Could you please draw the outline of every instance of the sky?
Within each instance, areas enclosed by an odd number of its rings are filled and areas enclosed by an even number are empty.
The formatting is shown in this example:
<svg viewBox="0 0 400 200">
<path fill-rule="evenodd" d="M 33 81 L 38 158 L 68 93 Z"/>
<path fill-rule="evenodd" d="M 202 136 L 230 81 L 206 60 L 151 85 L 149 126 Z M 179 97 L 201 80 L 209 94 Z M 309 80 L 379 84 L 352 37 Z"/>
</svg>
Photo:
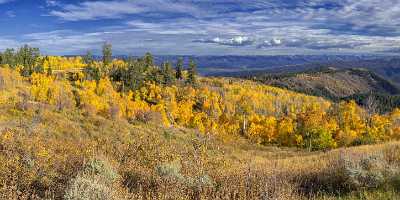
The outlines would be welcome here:
<svg viewBox="0 0 400 200">
<path fill-rule="evenodd" d="M 0 49 L 15 48 L 25 44 L 40 48 L 43 54 L 62 55 L 70 55 L 83 54 L 89 50 L 99 54 L 102 43 L 107 42 L 113 44 L 114 55 L 141 55 L 148 51 L 158 55 L 269 55 L 334 54 L 393 54 L 400 53 L 400 0 L 112 0 L 0 0 Z"/>
</svg>

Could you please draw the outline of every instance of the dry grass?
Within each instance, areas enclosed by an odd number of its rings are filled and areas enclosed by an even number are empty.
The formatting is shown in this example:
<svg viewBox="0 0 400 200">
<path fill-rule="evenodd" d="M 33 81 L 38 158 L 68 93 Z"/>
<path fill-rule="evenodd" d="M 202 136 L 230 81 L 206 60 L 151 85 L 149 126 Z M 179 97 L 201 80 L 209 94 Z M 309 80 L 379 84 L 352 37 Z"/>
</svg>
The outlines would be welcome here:
<svg viewBox="0 0 400 200">
<path fill-rule="evenodd" d="M 400 142 L 393 142 L 384 144 L 333 150 L 328 152 L 310 152 L 293 148 L 283 148 L 271 146 L 258 146 L 240 138 L 233 138 L 229 141 L 223 141 L 213 136 L 206 136 L 189 129 L 174 127 L 166 128 L 153 123 L 144 123 L 137 120 L 133 123 L 120 119 L 108 119 L 95 115 L 86 115 L 78 110 L 57 111 L 35 104 L 24 110 L 19 110 L 12 104 L 1 107 L 0 129 L 0 199 L 7 199 L 341 199 L 358 199 L 357 197 L 366 199 L 398 197 L 398 191 L 394 189 L 400 184 L 397 168 L 400 162 Z M 367 188 L 363 186 L 350 184 L 349 180 L 358 180 L 356 176 L 346 175 L 347 166 L 384 176 L 375 187 Z M 382 164 L 377 167 L 368 169 L 359 168 L 360 162 L 374 155 L 382 155 L 374 164 Z M 390 176 L 385 174 L 385 168 L 389 168 L 394 172 Z M 349 158 L 350 165 L 344 165 L 344 158 Z"/>
</svg>

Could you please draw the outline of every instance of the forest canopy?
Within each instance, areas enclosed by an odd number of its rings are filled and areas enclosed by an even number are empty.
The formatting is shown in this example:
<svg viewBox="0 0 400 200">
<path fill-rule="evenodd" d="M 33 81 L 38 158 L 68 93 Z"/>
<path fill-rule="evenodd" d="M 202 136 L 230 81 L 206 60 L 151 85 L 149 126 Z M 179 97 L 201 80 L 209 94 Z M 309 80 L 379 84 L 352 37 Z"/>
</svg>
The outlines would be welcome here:
<svg viewBox="0 0 400 200">
<path fill-rule="evenodd" d="M 153 56 L 149 53 L 139 58 L 129 57 L 125 59 L 116 59 L 112 57 L 112 44 L 103 44 L 103 59 L 95 59 L 90 51 L 83 57 L 42 56 L 39 50 L 26 45 L 17 50 L 7 49 L 0 54 L 0 88 L 9 92 L 2 92 L 0 98 L 1 102 L 15 105 L 15 110 L 29 110 L 29 104 L 35 102 L 52 107 L 55 111 L 77 110 L 84 115 L 98 114 L 104 117 L 117 120 L 123 119 L 132 122 L 159 123 L 165 126 L 178 126 L 196 129 L 201 133 L 214 135 L 227 140 L 243 137 L 259 144 L 268 145 L 292 146 L 316 150 L 363 144 L 369 144 L 398 139 L 400 135 L 400 109 L 395 109 L 385 114 L 372 113 L 359 106 L 353 101 L 332 102 L 323 98 L 311 96 L 250 81 L 230 78 L 209 78 L 198 76 L 196 63 L 191 59 L 188 66 L 183 66 L 182 60 L 166 62 L 159 66 L 154 65 Z"/>
</svg>

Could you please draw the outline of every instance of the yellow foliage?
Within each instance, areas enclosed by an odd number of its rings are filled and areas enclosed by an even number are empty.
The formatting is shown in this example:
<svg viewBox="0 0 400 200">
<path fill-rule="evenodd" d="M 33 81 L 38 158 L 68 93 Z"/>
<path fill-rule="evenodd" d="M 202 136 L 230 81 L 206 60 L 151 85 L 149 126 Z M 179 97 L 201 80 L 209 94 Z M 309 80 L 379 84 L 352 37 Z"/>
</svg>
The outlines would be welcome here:
<svg viewBox="0 0 400 200">
<path fill-rule="evenodd" d="M 83 62 L 83 61 L 82 57 L 78 56 L 79 57 L 70 57 L 52 56 L 41 57 L 43 63 L 43 67 L 46 71 L 49 67 L 50 68 L 53 70 L 65 70 L 69 69 L 82 68 L 86 66 Z"/>
<path fill-rule="evenodd" d="M 39 102 L 57 106 L 57 109 L 60 110 L 66 107 L 72 107 L 74 103 L 71 84 L 66 81 L 56 81 L 54 77 L 45 75 L 43 74 L 35 73 L 30 77 L 31 86 L 30 91 L 32 96 L 34 100 Z"/>
<path fill-rule="evenodd" d="M 258 143 L 269 142 L 269 143 L 275 140 L 276 138 L 276 131 L 277 121 L 274 117 L 270 116 L 268 117 L 256 115 L 252 115 L 249 120 L 249 128 L 247 132 L 250 137 L 252 138 L 256 138 L 256 139 Z"/>
<path fill-rule="evenodd" d="M 133 92 L 132 91 L 128 92 L 130 93 L 124 94 L 120 97 L 118 97 L 120 104 L 122 113 L 121 114 L 125 117 L 129 119 L 134 119 L 136 115 L 140 113 L 140 112 L 149 111 L 151 110 L 151 106 L 140 98 L 140 96 L 135 96 Z M 153 110 L 158 110 L 159 108 L 154 107 Z"/>
<path fill-rule="evenodd" d="M 391 129 L 390 133 L 392 138 L 399 139 L 400 139 L 400 109 L 398 108 L 396 108 L 396 109 L 391 112 L 393 113 L 390 113 Z"/>
<path fill-rule="evenodd" d="M 95 113 L 100 112 L 105 112 L 108 110 L 108 106 L 106 100 L 97 95 L 97 85 L 95 81 L 85 81 L 81 82 L 77 82 L 78 87 L 79 85 L 80 90 L 78 90 L 79 100 L 81 102 L 79 102 L 82 107 L 86 107 L 90 109 L 93 108 Z"/>
<path fill-rule="evenodd" d="M 182 126 L 198 129 L 200 132 L 224 136 L 230 135 L 237 136 L 242 134 L 258 143 L 271 143 L 288 146 L 309 146 L 313 148 L 320 148 L 349 145 L 360 139 L 368 138 L 376 142 L 387 140 L 394 138 L 400 138 L 400 110 L 395 110 L 389 115 L 375 115 L 366 119 L 365 111 L 353 101 L 335 104 L 322 98 L 310 96 L 266 85 L 258 84 L 251 81 L 219 78 L 199 78 L 199 84 L 195 87 L 180 84 L 169 86 L 148 82 L 138 90 L 121 93 L 115 90 L 113 86 L 118 84 L 105 77 L 97 81 L 84 80 L 83 72 L 78 72 L 72 83 L 62 80 L 56 80 L 55 77 L 36 73 L 31 76 L 29 88 L 34 101 L 55 105 L 59 107 L 76 104 L 90 112 L 97 113 L 107 117 L 123 117 L 129 119 L 135 119 L 146 113 L 158 113 L 164 125 Z M 42 57 L 44 68 L 61 69 L 81 68 L 85 67 L 81 57 L 73 57 L 69 58 L 54 56 Z M 0 77 L 8 86 L 24 81 L 15 71 L 0 69 Z M 126 68 L 128 63 L 114 58 L 110 67 L 115 68 Z M 4 102 L 11 97 L 0 94 L 0 100 Z M 101 63 L 93 62 L 94 67 L 102 67 Z"/>
<path fill-rule="evenodd" d="M 54 77 L 43 75 L 45 74 L 34 73 L 31 77 L 31 82 L 32 86 L 31 87 L 31 93 L 34 98 L 35 101 L 53 103 L 52 101 L 54 100 L 51 95 L 52 86 L 54 85 Z"/>
<path fill-rule="evenodd" d="M 296 129 L 296 125 L 293 119 L 288 117 L 285 117 L 279 121 L 277 129 L 277 133 L 279 138 L 279 143 L 286 146 L 301 145 L 302 143 L 302 137 L 297 135 L 296 137 L 295 133 Z"/>
<path fill-rule="evenodd" d="M 9 102 L 13 99 L 16 99 L 19 91 L 14 88 L 20 88 L 22 89 L 23 84 L 22 86 L 23 79 L 18 72 L 9 68 L 0 68 L 0 104 L 14 103 L 16 102 Z"/>
<path fill-rule="evenodd" d="M 390 132 L 390 128 L 391 122 L 389 118 L 388 117 L 375 114 L 375 115 L 372 116 L 371 120 L 371 124 L 368 129 L 368 136 L 371 137 L 372 140 L 377 141 L 382 141 L 389 140 Z"/>
<path fill-rule="evenodd" d="M 364 118 L 363 120 L 363 116 L 367 115 L 365 113 L 355 102 L 356 101 L 352 101 L 348 102 L 341 102 L 339 105 L 338 121 L 340 129 L 340 134 L 338 134 L 338 138 L 336 138 L 340 141 L 341 140 L 342 145 L 347 145 L 351 144 L 354 140 L 361 137 L 366 131 L 366 124 Z"/>
</svg>

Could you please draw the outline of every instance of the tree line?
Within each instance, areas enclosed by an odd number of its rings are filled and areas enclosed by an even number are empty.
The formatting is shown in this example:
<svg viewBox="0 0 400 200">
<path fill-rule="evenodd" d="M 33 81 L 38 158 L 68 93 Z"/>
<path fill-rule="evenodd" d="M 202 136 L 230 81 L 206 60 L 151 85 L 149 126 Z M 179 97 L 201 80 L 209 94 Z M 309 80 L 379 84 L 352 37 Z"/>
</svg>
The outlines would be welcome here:
<svg viewBox="0 0 400 200">
<path fill-rule="evenodd" d="M 171 85 L 178 82 L 194 85 L 196 84 L 197 70 L 197 66 L 193 59 L 190 59 L 186 72 L 183 61 L 181 57 L 176 61 L 175 68 L 170 61 L 165 62 L 159 67 L 154 64 L 154 59 L 151 53 L 146 53 L 142 58 L 135 58 L 131 56 L 123 60 L 123 63 L 113 58 L 112 45 L 108 43 L 104 43 L 102 47 L 102 57 L 101 62 L 96 60 L 92 52 L 88 51 L 83 57 L 70 58 L 49 56 L 42 56 L 39 49 L 25 45 L 17 50 L 11 49 L 7 49 L 0 53 L 0 65 L 20 70 L 22 76 L 28 77 L 35 73 L 46 73 L 50 76 L 55 68 L 63 69 L 74 68 L 84 68 L 83 73 L 88 79 L 98 81 L 102 78 L 109 77 L 114 81 L 121 83 L 121 91 L 135 90 L 141 87 L 147 81 L 153 81 L 158 84 Z M 72 73 L 70 79 L 76 79 L 77 75 Z"/>
</svg>

